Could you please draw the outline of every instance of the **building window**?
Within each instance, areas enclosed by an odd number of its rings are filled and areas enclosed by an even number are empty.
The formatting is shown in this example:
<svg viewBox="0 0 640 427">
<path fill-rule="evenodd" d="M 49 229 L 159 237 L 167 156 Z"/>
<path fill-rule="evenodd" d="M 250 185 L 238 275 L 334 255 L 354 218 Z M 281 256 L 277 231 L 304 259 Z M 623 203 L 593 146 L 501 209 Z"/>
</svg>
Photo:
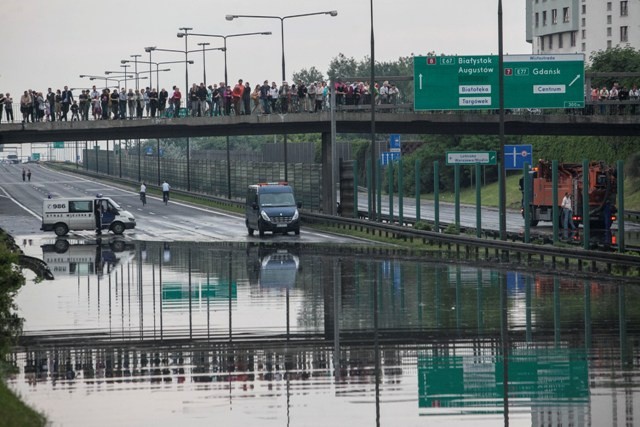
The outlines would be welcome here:
<svg viewBox="0 0 640 427">
<path fill-rule="evenodd" d="M 620 4 L 620 15 L 623 16 L 628 16 L 628 1 L 621 1 Z"/>
<path fill-rule="evenodd" d="M 581 23 L 582 23 L 582 27 L 585 27 L 586 25 L 586 18 L 582 18 Z"/>
<path fill-rule="evenodd" d="M 576 47 L 577 32 L 576 31 L 572 31 L 570 34 L 570 43 L 571 47 Z"/>
<path fill-rule="evenodd" d="M 551 19 L 553 25 L 557 24 L 557 9 L 552 9 L 551 14 Z"/>
<path fill-rule="evenodd" d="M 542 25 L 545 26 L 547 25 L 547 13 L 548 12 L 544 11 L 542 13 Z"/>
<path fill-rule="evenodd" d="M 535 15 L 535 26 L 536 28 L 539 27 L 539 13 L 536 12 Z"/>
<path fill-rule="evenodd" d="M 540 38 L 540 47 L 541 51 L 544 51 L 545 49 L 545 37 L 543 36 L 541 37 Z"/>
<path fill-rule="evenodd" d="M 549 35 L 548 46 L 549 50 L 552 50 L 553 48 L 553 35 Z"/>
<path fill-rule="evenodd" d="M 626 26 L 621 26 L 620 29 L 620 41 L 623 42 L 628 42 L 628 27 Z"/>
<path fill-rule="evenodd" d="M 607 43 L 607 49 L 608 49 L 612 48 L 612 44 L 611 40 L 608 40 Z"/>
<path fill-rule="evenodd" d="M 564 9 L 563 7 L 563 23 L 568 23 L 569 21 L 569 7 L 565 7 Z"/>
<path fill-rule="evenodd" d="M 607 27 L 607 37 L 611 37 L 612 36 L 612 32 L 611 27 Z"/>
<path fill-rule="evenodd" d="M 586 6 L 587 5 L 583 4 L 581 10 L 582 8 L 582 14 L 586 14 Z"/>
<path fill-rule="evenodd" d="M 586 38 L 586 31 L 584 28 L 582 31 L 582 39 L 585 40 Z"/>
<path fill-rule="evenodd" d="M 561 49 L 563 48 L 563 43 L 564 33 L 560 33 L 559 35 L 558 33 L 558 48 Z"/>
<path fill-rule="evenodd" d="M 607 25 L 611 25 L 612 21 L 612 19 L 611 15 L 607 15 Z"/>
<path fill-rule="evenodd" d="M 605 10 L 610 11 L 612 10 L 612 2 L 607 2 L 607 9 Z"/>
<path fill-rule="evenodd" d="M 581 46 L 581 51 L 584 52 L 586 51 L 586 43 L 582 43 Z"/>
</svg>

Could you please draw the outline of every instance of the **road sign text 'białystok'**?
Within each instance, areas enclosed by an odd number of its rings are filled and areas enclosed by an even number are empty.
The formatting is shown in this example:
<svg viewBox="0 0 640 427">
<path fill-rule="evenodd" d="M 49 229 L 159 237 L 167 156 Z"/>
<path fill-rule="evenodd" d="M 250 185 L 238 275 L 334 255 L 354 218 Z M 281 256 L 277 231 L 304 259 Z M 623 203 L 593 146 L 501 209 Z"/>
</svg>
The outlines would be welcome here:
<svg viewBox="0 0 640 427">
<path fill-rule="evenodd" d="M 438 56 L 414 57 L 414 110 L 422 110 L 499 109 L 499 57 L 495 55 L 485 56 Z M 509 109 L 524 108 L 584 108 L 585 89 L 584 84 L 584 54 L 550 54 L 548 55 L 508 55 L 503 57 L 504 93 L 504 106 Z"/>
</svg>

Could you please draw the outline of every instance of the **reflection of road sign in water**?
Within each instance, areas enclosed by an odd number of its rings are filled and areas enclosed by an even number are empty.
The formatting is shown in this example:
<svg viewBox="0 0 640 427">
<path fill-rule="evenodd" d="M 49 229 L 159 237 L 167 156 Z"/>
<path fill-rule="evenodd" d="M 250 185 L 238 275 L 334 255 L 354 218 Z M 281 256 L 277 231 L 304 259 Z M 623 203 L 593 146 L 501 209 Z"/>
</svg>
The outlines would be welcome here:
<svg viewBox="0 0 640 427">
<path fill-rule="evenodd" d="M 60 149 L 60 148 L 64 148 L 64 141 L 60 141 L 58 142 L 54 142 L 53 144 L 53 148 Z"/>
<path fill-rule="evenodd" d="M 146 155 L 153 155 L 153 148 L 151 147 L 147 147 L 145 153 L 146 151 Z"/>
<path fill-rule="evenodd" d="M 520 170 L 523 168 L 525 161 L 532 165 L 532 145 L 505 145 L 504 148 L 505 170 Z"/>
<path fill-rule="evenodd" d="M 414 57 L 414 110 L 499 109 L 499 57 L 494 55 L 479 56 L 429 57 Z M 578 108 L 584 106 L 584 54 L 550 54 L 548 55 L 507 55 L 503 57 L 504 93 L 504 108 Z"/>
<path fill-rule="evenodd" d="M 39 161 L 40 159 L 40 153 L 32 153 L 32 157 L 31 155 L 33 161 Z"/>
</svg>

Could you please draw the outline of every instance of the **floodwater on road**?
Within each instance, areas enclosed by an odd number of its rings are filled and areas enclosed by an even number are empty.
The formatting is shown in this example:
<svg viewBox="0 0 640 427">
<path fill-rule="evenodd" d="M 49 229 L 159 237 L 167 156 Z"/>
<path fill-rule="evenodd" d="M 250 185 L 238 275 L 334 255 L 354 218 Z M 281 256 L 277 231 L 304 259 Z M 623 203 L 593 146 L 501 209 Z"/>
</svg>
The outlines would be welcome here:
<svg viewBox="0 0 640 427">
<path fill-rule="evenodd" d="M 39 283 L 30 280 L 15 298 L 19 315 L 24 318 L 24 333 L 10 356 L 18 371 L 7 383 L 56 426 L 175 425 L 312 426 L 484 426 L 635 425 L 640 423 L 640 372 L 639 365 L 640 287 L 619 281 L 546 273 L 504 270 L 446 261 L 446 257 L 413 257 L 392 250 L 342 245 L 271 243 L 134 242 L 111 237 L 100 240 L 32 240 L 22 248 L 27 254 L 44 258 L 56 279 Z"/>
</svg>

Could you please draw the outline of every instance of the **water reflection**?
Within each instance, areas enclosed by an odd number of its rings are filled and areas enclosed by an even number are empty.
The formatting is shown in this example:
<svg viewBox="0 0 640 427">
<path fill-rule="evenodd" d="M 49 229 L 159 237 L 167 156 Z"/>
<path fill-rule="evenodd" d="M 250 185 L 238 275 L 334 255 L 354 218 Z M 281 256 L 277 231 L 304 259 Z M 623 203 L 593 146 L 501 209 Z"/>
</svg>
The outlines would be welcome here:
<svg viewBox="0 0 640 427">
<path fill-rule="evenodd" d="M 77 275 L 82 276 L 110 274 L 118 264 L 127 264 L 134 256 L 135 245 L 119 238 L 100 238 L 93 240 L 75 240 L 64 238 L 58 238 L 54 243 L 48 242 L 42 245 L 42 256 L 44 261 L 49 267 L 54 276 L 65 275 Z"/>
<path fill-rule="evenodd" d="M 105 424 L 125 423 L 169 425 L 216 421 L 221 424 L 300 425 L 357 425 L 477 424 L 479 417 L 490 425 L 524 422 L 529 425 L 607 425 L 633 421 L 639 403 L 636 335 L 640 321 L 639 288 L 581 278 L 488 269 L 411 257 L 365 248 L 336 248 L 323 246 L 144 242 L 113 251 L 112 243 L 71 244 L 60 254 L 53 247 L 52 256 L 68 256 L 55 281 L 43 285 L 29 285 L 17 298 L 26 331 L 12 357 L 20 372 L 9 383 L 64 426 L 85 424 L 97 399 L 110 406 L 136 401 L 125 411 L 107 411 L 99 420 Z M 124 254 L 111 269 L 80 267 L 82 258 L 64 254 L 88 249 L 73 246 L 85 246 L 100 250 Z"/>
</svg>

